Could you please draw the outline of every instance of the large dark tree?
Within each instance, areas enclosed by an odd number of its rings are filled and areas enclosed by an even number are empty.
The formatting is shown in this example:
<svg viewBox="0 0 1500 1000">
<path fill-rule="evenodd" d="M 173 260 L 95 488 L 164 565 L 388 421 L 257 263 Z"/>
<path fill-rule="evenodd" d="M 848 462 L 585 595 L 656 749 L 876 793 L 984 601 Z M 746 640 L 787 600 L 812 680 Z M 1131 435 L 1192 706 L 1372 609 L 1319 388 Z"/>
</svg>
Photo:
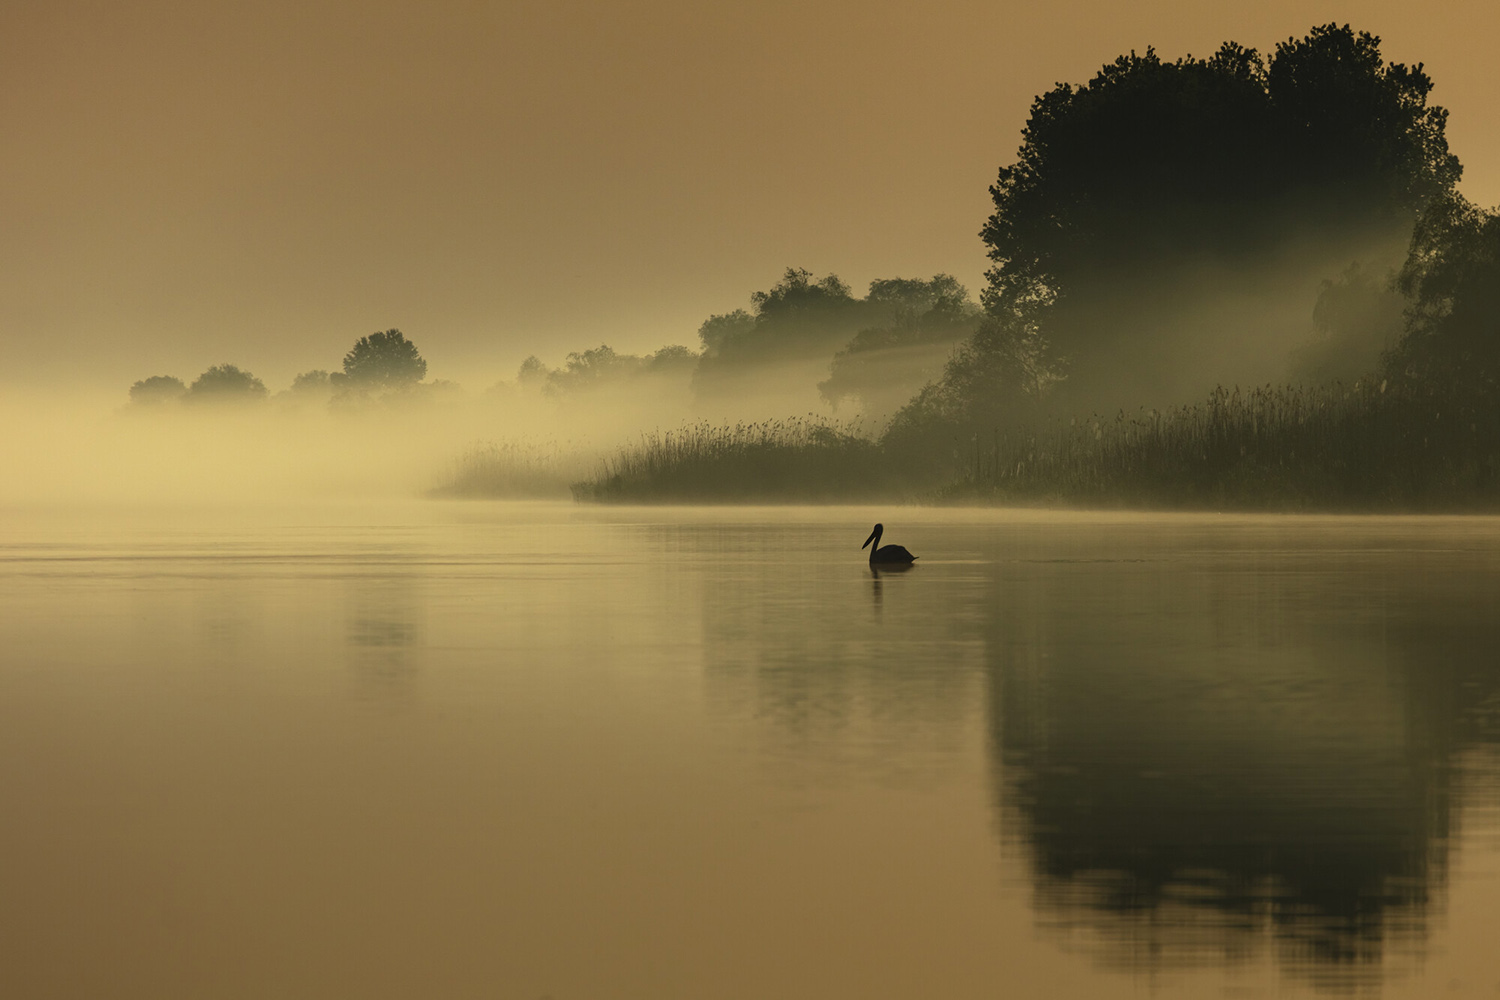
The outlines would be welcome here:
<svg viewBox="0 0 1500 1000">
<path fill-rule="evenodd" d="M 407 340 L 399 329 L 391 329 L 360 338 L 343 359 L 343 373 L 357 389 L 393 389 L 413 386 L 425 377 L 427 364 L 411 341 Z"/>
<path fill-rule="evenodd" d="M 1256 51 L 1229 42 L 1210 58 L 1164 61 L 1153 51 L 1121 57 L 1083 86 L 1061 85 L 1035 100 L 1015 164 L 1002 168 L 991 192 L 996 209 L 981 232 L 992 266 L 982 298 L 999 347 L 1007 337 L 1044 337 L 1055 374 L 1068 374 L 1075 402 L 1113 401 L 1111 388 L 1128 399 L 1200 391 L 1190 378 L 1214 375 L 1213 359 L 1247 352 L 1246 338 L 1280 336 L 1276 322 L 1254 311 L 1272 296 L 1304 296 L 1304 318 L 1322 280 L 1340 272 L 1355 258 L 1371 259 L 1401 246 L 1424 208 L 1451 192 L 1461 170 L 1444 139 L 1446 111 L 1426 103 L 1432 84 L 1422 69 L 1384 62 L 1377 37 L 1330 24 L 1279 45 L 1268 64 Z"/>
</svg>

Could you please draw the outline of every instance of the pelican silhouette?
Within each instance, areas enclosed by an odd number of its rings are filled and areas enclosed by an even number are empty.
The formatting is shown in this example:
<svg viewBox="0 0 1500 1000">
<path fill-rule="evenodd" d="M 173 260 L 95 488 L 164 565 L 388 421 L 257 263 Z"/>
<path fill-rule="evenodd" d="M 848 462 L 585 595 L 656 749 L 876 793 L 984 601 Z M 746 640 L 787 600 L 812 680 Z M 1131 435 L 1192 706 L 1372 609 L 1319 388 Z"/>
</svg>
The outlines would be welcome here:
<svg viewBox="0 0 1500 1000">
<path fill-rule="evenodd" d="M 883 525 L 877 523 L 862 547 L 870 546 L 871 550 L 869 562 L 873 564 L 912 564 L 917 557 L 913 555 L 903 546 L 895 545 L 880 546 L 880 540 L 883 533 Z"/>
</svg>

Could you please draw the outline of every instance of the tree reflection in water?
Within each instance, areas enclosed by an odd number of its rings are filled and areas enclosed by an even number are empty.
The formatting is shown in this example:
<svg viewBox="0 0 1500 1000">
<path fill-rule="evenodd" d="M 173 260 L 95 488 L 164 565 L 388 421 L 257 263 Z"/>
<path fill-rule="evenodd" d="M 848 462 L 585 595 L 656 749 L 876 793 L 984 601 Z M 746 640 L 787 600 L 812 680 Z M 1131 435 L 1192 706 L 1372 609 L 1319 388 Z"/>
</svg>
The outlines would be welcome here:
<svg viewBox="0 0 1500 1000">
<path fill-rule="evenodd" d="M 1040 514 L 1033 521 L 933 528 L 919 543 L 934 556 L 907 575 L 859 573 L 838 536 L 787 527 L 784 537 L 720 537 L 724 549 L 753 555 L 713 563 L 701 593 L 709 696 L 731 715 L 755 717 L 794 777 L 812 767 L 929 780 L 919 763 L 963 752 L 965 728 L 982 704 L 1001 847 L 1023 860 L 1037 921 L 1047 932 L 1108 966 L 1144 974 L 1272 960 L 1305 984 L 1336 990 L 1374 984 L 1422 956 L 1433 916 L 1442 912 L 1457 824 L 1468 809 L 1500 799 L 1492 776 L 1480 795 L 1463 760 L 1500 743 L 1500 668 L 1488 651 L 1500 648 L 1500 533 L 1473 539 L 1463 521 L 1153 518 L 1050 521 Z M 808 552 L 798 564 L 759 553 Z"/>
<path fill-rule="evenodd" d="M 1421 952 L 1430 911 L 1445 889 L 1450 841 L 1461 801 L 1456 755 L 1475 741 L 1496 738 L 1491 719 L 1500 673 L 1489 651 L 1500 647 L 1500 627 L 1489 618 L 1500 590 L 1487 566 L 1408 553 L 1300 554 L 1224 553 L 1121 562 L 996 564 L 993 586 L 997 615 L 986 628 L 991 681 L 991 742 L 1003 834 L 1030 862 L 1038 921 L 1109 964 L 1143 971 L 1250 960 L 1270 945 L 1283 968 L 1322 987 L 1347 988 L 1390 972 L 1391 957 Z"/>
</svg>

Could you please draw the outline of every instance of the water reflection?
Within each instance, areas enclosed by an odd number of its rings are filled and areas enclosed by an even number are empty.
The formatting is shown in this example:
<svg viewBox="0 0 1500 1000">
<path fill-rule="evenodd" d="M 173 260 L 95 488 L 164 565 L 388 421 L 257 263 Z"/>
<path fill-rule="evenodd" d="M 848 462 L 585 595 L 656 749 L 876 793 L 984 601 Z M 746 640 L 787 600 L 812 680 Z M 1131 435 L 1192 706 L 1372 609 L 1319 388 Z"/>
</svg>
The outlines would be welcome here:
<svg viewBox="0 0 1500 1000">
<path fill-rule="evenodd" d="M 420 621 L 424 595 L 420 591 L 421 580 L 409 573 L 382 572 L 378 574 L 354 575 L 347 579 L 346 647 L 359 690 L 369 697 L 386 697 L 396 693 L 408 692 L 417 669 L 414 656 L 421 639 Z"/>
<path fill-rule="evenodd" d="M 895 563 L 882 565 L 871 562 L 869 566 L 872 583 L 873 606 L 877 620 L 882 616 L 884 592 L 882 586 L 882 575 L 887 576 L 905 573 L 914 568 L 914 563 Z"/>
<path fill-rule="evenodd" d="M 1500 597 L 1491 564 L 1405 552 L 1312 553 L 1286 550 L 1253 556 L 1231 551 L 1174 553 L 1145 561 L 996 563 L 989 582 L 993 615 L 984 631 L 990 670 L 990 737 L 1003 835 L 1028 858 L 1039 922 L 1107 964 L 1141 970 L 1246 961 L 1272 950 L 1283 968 L 1320 986 L 1350 987 L 1388 972 L 1394 958 L 1419 951 L 1447 880 L 1449 840 L 1463 799 L 1454 761 L 1466 745 L 1495 738 L 1492 718 L 1500 677 L 1493 655 L 1500 633 L 1489 613 Z"/>
<path fill-rule="evenodd" d="M 706 688 L 722 716 L 758 719 L 757 735 L 777 762 L 795 753 L 798 765 L 786 773 L 796 782 L 818 773 L 848 781 L 847 767 L 871 768 L 884 779 L 908 780 L 951 757 L 965 741 L 965 730 L 983 709 L 984 679 L 977 621 L 970 622 L 968 643 L 934 638 L 933 624 L 977 618 L 981 609 L 948 607 L 942 587 L 921 587 L 923 572 L 870 567 L 839 533 L 820 526 L 726 530 L 710 525 L 703 528 L 702 551 L 739 551 L 735 560 L 713 564 L 704 575 L 700 592 Z M 802 552 L 801 560 L 788 563 L 781 552 Z"/>
</svg>

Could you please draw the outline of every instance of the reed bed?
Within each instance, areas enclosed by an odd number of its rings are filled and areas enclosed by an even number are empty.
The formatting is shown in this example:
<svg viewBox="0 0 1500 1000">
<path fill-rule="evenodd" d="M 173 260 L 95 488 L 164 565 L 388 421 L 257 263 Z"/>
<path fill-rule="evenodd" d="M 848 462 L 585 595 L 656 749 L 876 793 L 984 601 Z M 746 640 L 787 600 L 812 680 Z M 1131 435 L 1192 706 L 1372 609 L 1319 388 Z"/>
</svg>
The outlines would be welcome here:
<svg viewBox="0 0 1500 1000">
<path fill-rule="evenodd" d="M 551 442 L 508 441 L 474 444 L 452 463 L 431 496 L 451 498 L 492 498 L 529 499 L 564 498 L 569 495 L 569 486 L 584 466 L 576 450 Z"/>
<path fill-rule="evenodd" d="M 1266 386 L 1245 391 L 1218 389 L 1202 404 L 1059 423 L 1040 430 L 993 433 L 990 441 L 973 440 L 973 467 L 949 495 L 982 497 L 1000 502 L 1062 502 L 1071 504 L 1254 509 L 1357 509 L 1378 510 L 1492 509 L 1500 505 L 1500 485 L 1495 474 L 1500 447 L 1500 394 L 1489 392 L 1458 397 L 1423 388 L 1376 381 L 1316 388 Z"/>
<path fill-rule="evenodd" d="M 602 461 L 594 477 L 574 484 L 573 493 L 578 500 L 617 502 L 808 502 L 887 498 L 901 493 L 901 480 L 883 467 L 879 446 L 861 433 L 858 423 L 839 423 L 809 415 L 803 418 L 732 424 L 695 423 L 670 431 L 649 433 Z"/>
</svg>

